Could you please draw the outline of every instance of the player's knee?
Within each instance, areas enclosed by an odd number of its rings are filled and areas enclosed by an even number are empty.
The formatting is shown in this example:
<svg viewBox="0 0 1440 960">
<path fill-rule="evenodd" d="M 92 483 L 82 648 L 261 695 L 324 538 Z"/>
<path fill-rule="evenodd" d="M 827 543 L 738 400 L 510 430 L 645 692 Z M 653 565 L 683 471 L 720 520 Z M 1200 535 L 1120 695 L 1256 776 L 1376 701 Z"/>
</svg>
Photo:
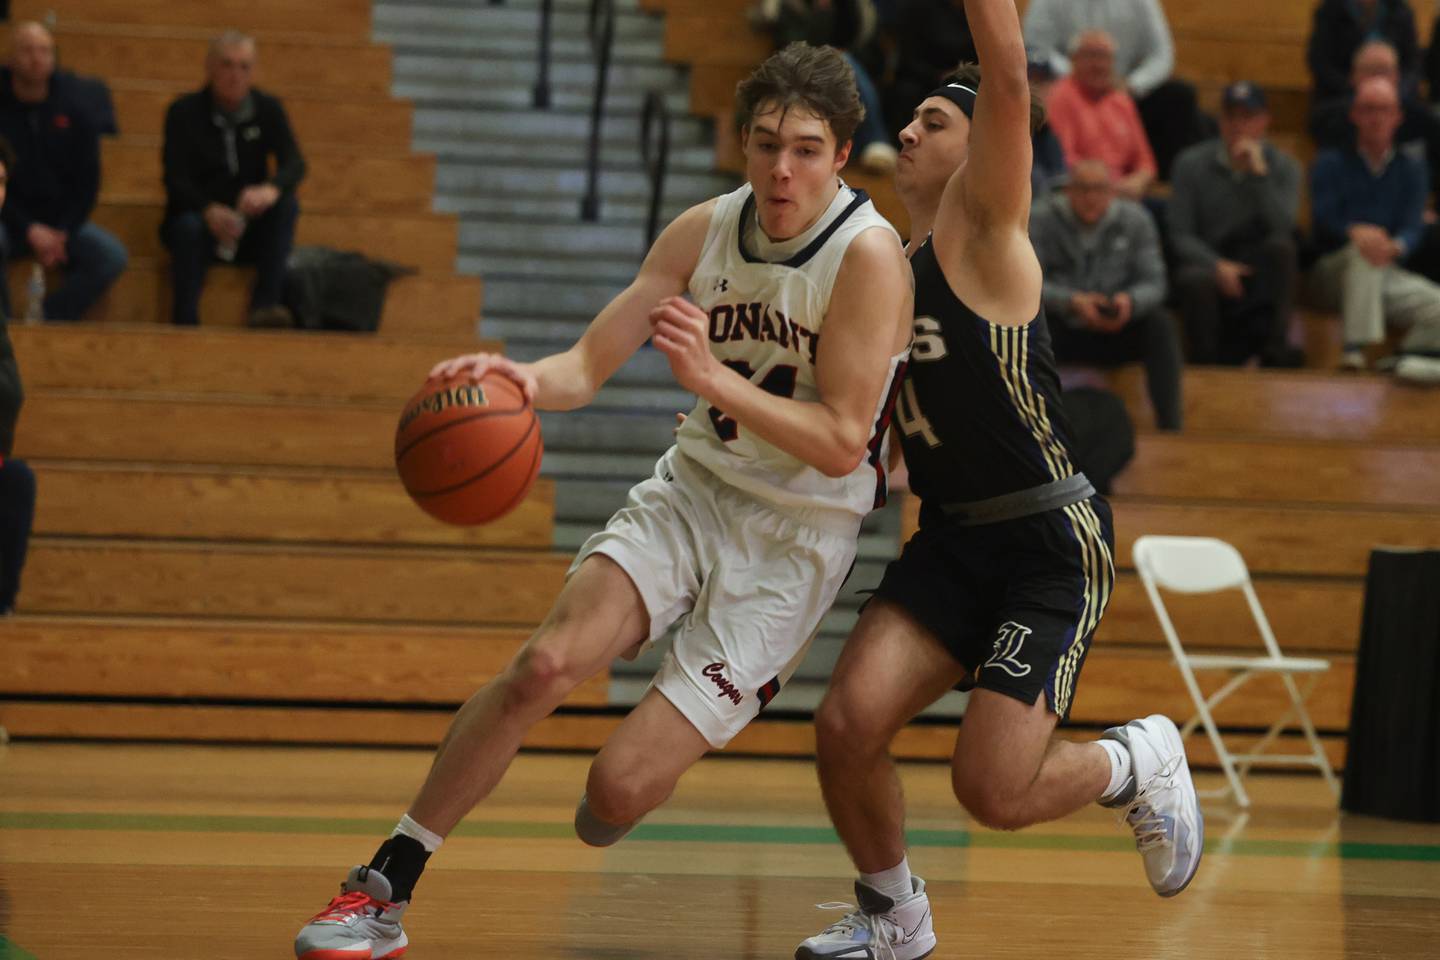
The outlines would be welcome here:
<svg viewBox="0 0 1440 960">
<path fill-rule="evenodd" d="M 590 812 L 604 823 L 619 826 L 634 823 L 665 801 L 674 785 L 658 782 L 643 769 L 597 761 L 592 767 L 587 781 L 586 795 Z"/>
<path fill-rule="evenodd" d="M 960 768 L 952 768 L 952 788 L 958 801 L 975 820 L 988 828 L 996 830 L 1015 830 L 1028 825 L 1028 821 L 1023 820 L 1020 808 L 1011 794 L 993 778 L 975 774 Z"/>
<path fill-rule="evenodd" d="M 547 705 L 557 705 L 584 677 L 575 677 L 573 664 L 563 652 L 552 647 L 532 646 L 522 651 L 507 672 L 506 706 L 512 709 L 523 709 Z"/>
<path fill-rule="evenodd" d="M 831 761 L 848 757 L 857 757 L 887 749 L 889 737 L 862 704 L 849 697 L 831 694 L 826 696 L 816 714 L 815 720 L 818 751 L 823 761 Z"/>
</svg>

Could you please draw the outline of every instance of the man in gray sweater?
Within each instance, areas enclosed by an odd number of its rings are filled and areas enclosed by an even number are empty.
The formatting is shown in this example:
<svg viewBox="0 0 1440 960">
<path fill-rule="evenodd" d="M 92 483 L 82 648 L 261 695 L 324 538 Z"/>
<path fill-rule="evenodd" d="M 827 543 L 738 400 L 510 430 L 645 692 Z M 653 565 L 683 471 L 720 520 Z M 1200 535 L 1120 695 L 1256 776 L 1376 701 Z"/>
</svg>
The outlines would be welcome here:
<svg viewBox="0 0 1440 960">
<path fill-rule="evenodd" d="M 1115 186 L 1104 162 L 1090 160 L 1075 164 L 1064 190 L 1037 204 L 1030 223 L 1030 234 L 1044 273 L 1043 298 L 1057 360 L 1064 364 L 1082 364 L 1106 367 L 1139 360 L 1145 363 L 1148 390 L 1159 429 L 1180 430 L 1182 419 L 1181 384 L 1182 361 L 1175 326 L 1162 305 L 1166 292 L 1165 268 L 1158 233 L 1151 217 L 1140 204 L 1116 196 Z"/>
<path fill-rule="evenodd" d="M 1266 140 L 1270 119 L 1264 90 L 1252 83 L 1240 82 L 1228 86 L 1222 96 L 1221 137 L 1195 145 L 1180 155 L 1174 169 L 1167 223 L 1177 262 L 1174 278 L 1192 364 L 1243 363 L 1256 354 L 1268 366 L 1298 366 L 1303 358 L 1287 341 L 1298 267 L 1295 233 L 1302 175 L 1298 161 Z"/>
</svg>

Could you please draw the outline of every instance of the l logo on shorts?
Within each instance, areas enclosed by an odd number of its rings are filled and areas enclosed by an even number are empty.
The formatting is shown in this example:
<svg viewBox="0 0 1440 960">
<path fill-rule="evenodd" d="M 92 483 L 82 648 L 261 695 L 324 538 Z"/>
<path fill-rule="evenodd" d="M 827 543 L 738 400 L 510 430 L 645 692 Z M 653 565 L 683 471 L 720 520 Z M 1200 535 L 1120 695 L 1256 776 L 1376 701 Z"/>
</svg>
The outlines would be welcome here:
<svg viewBox="0 0 1440 960">
<path fill-rule="evenodd" d="M 992 656 L 981 666 L 981 670 L 993 666 L 1001 669 L 1013 677 L 1019 678 L 1028 675 L 1031 671 L 1031 665 L 1020 662 L 1018 658 L 1025 640 L 1033 631 L 1029 628 L 1012 621 L 999 626 Z"/>
</svg>

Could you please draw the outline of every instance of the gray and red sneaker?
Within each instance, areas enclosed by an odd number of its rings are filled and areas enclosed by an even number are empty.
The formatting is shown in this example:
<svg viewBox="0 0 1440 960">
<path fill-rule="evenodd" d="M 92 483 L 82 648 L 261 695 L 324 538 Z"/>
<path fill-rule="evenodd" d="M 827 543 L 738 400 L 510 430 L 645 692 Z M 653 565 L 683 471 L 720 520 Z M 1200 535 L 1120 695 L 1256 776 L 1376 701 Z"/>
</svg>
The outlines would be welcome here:
<svg viewBox="0 0 1440 960">
<path fill-rule="evenodd" d="M 399 921 L 409 902 L 391 902 L 391 883 L 379 872 L 364 866 L 355 866 L 342 884 L 340 895 L 331 900 L 327 908 L 310 919 L 300 931 L 295 941 L 296 960 L 377 960 L 402 956 L 408 948 L 408 940 Z"/>
</svg>

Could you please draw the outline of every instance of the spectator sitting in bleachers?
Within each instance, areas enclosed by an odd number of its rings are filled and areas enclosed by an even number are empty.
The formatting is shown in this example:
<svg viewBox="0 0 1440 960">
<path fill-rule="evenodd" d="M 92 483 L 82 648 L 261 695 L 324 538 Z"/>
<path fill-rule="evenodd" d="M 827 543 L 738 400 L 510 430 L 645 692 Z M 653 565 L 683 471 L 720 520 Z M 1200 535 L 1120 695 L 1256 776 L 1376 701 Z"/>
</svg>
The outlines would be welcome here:
<svg viewBox="0 0 1440 960">
<path fill-rule="evenodd" d="M 1064 177 L 1068 169 L 1063 147 L 1047 119 L 1032 133 L 1032 205 L 1045 198 Z M 1045 103 L 1057 77 L 1048 59 L 1038 56 L 1030 56 L 1027 66 L 1027 73 L 1034 102 Z"/>
<path fill-rule="evenodd" d="M 0 242 L 7 259 L 31 256 L 45 269 L 63 269 L 63 283 L 43 299 L 43 317 L 66 321 L 79 320 L 124 271 L 129 256 L 119 239 L 90 221 L 99 195 L 101 173 L 100 134 L 107 125 L 113 133 L 113 112 L 108 113 L 108 94 L 98 81 L 55 70 L 55 43 L 49 31 L 39 23 L 21 22 L 12 29 L 10 66 L 0 71 L 0 133 L 16 153 L 8 197 L 1 216 Z"/>
<path fill-rule="evenodd" d="M 1067 163 L 1072 169 L 1079 161 L 1097 159 L 1106 164 L 1122 197 L 1138 201 L 1156 178 L 1156 163 L 1132 96 L 1116 82 L 1114 40 L 1102 31 L 1088 31 L 1075 37 L 1070 53 L 1071 72 L 1056 82 L 1046 101 L 1048 122 L 1062 146 Z"/>
<path fill-rule="evenodd" d="M 854 134 L 853 159 L 865 170 L 879 174 L 893 173 L 898 159 L 897 139 L 889 130 L 875 75 L 884 58 L 877 45 L 878 15 L 873 0 L 762 0 L 755 9 L 755 18 L 773 34 L 777 51 L 796 41 L 818 46 L 829 45 L 841 50 L 852 70 L 866 115 Z"/>
<path fill-rule="evenodd" d="M 1394 138 L 1401 121 L 1400 97 L 1393 83 L 1377 77 L 1363 82 L 1357 90 L 1350 115 L 1356 128 L 1356 147 L 1323 150 L 1314 163 L 1311 180 L 1312 215 L 1316 245 L 1324 254 L 1313 268 L 1310 283 L 1313 298 L 1324 308 L 1338 310 L 1342 316 L 1345 370 L 1366 367 L 1365 347 L 1382 342 L 1386 326 L 1409 328 L 1394 368 L 1397 377 L 1423 382 L 1440 382 L 1440 287 L 1399 264 L 1420 239 L 1426 198 L 1426 170 L 1416 158 L 1394 149 Z"/>
<path fill-rule="evenodd" d="M 0 312 L 0 617 L 11 614 L 18 593 L 32 525 L 37 487 L 33 473 L 25 462 L 11 458 L 16 424 L 23 401 L 23 390 L 8 333 L 8 315 Z M 8 144 L 0 139 L 0 203 L 4 203 L 9 170 L 14 166 L 15 158 Z"/>
<path fill-rule="evenodd" d="M 1137 203 L 1117 196 L 1112 176 L 1103 161 L 1085 159 L 1072 166 L 1065 189 L 1036 204 L 1029 230 L 1044 274 L 1043 299 L 1056 357 L 1060 363 L 1108 367 L 1139 360 L 1145 364 L 1148 392 L 1161 430 L 1180 430 L 1182 423 L 1181 379 L 1182 361 L 1175 325 L 1162 306 L 1166 291 L 1165 268 L 1157 229 L 1149 213 Z"/>
<path fill-rule="evenodd" d="M 1398 147 L 1410 149 L 1426 163 L 1432 188 L 1440 184 L 1440 120 L 1415 96 L 1406 94 L 1401 74 L 1399 54 L 1387 40 L 1368 40 L 1356 50 L 1352 65 L 1350 85 L 1341 96 L 1313 102 L 1309 120 L 1310 133 L 1319 147 L 1346 147 L 1355 145 L 1355 128 L 1349 119 L 1355 89 L 1364 81 L 1376 77 L 1388 80 L 1401 91 L 1402 121 L 1395 138 Z"/>
<path fill-rule="evenodd" d="M 1354 145 L 1355 128 L 1350 119 L 1353 90 L 1365 80 L 1377 77 L 1385 79 L 1403 91 L 1397 51 L 1386 40 L 1366 41 L 1356 52 L 1351 71 L 1351 90 L 1343 97 L 1315 103 L 1310 114 L 1310 132 L 1319 147 L 1350 147 Z M 1402 122 L 1394 137 L 1398 148 L 1409 152 L 1426 165 L 1431 193 L 1440 187 L 1440 119 L 1417 97 L 1407 97 L 1402 93 Z M 1407 252 L 1404 266 L 1433 280 L 1440 280 L 1440 231 L 1433 225 L 1428 225 L 1417 248 Z"/>
<path fill-rule="evenodd" d="M 1024 22 L 1026 44 L 1049 59 L 1057 74 L 1069 74 L 1073 64 L 1065 55 L 1082 33 L 1096 29 L 1109 35 L 1114 43 L 1114 62 L 1123 86 L 1135 100 L 1146 135 L 1157 161 L 1157 175 L 1167 180 L 1174 157 L 1185 148 L 1211 134 L 1212 124 L 1199 110 L 1194 86 L 1172 76 L 1175 65 L 1173 41 L 1164 11 L 1158 0 L 1030 0 Z"/>
<path fill-rule="evenodd" d="M 1300 163 L 1266 139 L 1271 119 L 1264 90 L 1253 84 L 1239 81 L 1223 91 L 1219 138 L 1190 147 L 1176 159 L 1168 208 L 1167 226 L 1177 263 L 1173 279 L 1192 364 L 1241 363 L 1258 354 L 1265 366 L 1299 366 L 1303 358 L 1287 341 L 1298 269 L 1296 227 L 1302 177 Z"/>
<path fill-rule="evenodd" d="M 232 30 L 212 41 L 206 63 L 208 82 L 203 90 L 182 96 L 171 104 L 166 115 L 163 155 L 167 206 L 161 234 L 171 253 L 174 290 L 173 322 L 178 325 L 198 325 L 199 303 L 207 268 L 215 259 L 254 263 L 258 273 L 251 300 L 250 322 L 253 326 L 281 327 L 294 325 L 288 310 L 281 305 L 282 286 L 299 214 L 295 191 L 307 169 L 280 100 L 251 86 L 257 51 L 253 39 Z"/>
<path fill-rule="evenodd" d="M 1420 58 L 1414 15 L 1407 0 L 1321 0 L 1315 11 L 1307 49 L 1307 61 L 1312 77 L 1312 100 L 1318 102 L 1346 97 L 1350 93 L 1352 64 L 1356 53 L 1367 40 L 1380 39 L 1387 41 L 1398 52 L 1401 78 L 1400 89 L 1407 98 L 1417 93 Z"/>
<path fill-rule="evenodd" d="M 976 62 L 978 57 L 962 0 L 898 0 L 894 37 L 896 48 L 894 73 L 886 95 L 887 113 L 894 136 L 911 121 L 914 108 L 962 62 Z"/>
</svg>

